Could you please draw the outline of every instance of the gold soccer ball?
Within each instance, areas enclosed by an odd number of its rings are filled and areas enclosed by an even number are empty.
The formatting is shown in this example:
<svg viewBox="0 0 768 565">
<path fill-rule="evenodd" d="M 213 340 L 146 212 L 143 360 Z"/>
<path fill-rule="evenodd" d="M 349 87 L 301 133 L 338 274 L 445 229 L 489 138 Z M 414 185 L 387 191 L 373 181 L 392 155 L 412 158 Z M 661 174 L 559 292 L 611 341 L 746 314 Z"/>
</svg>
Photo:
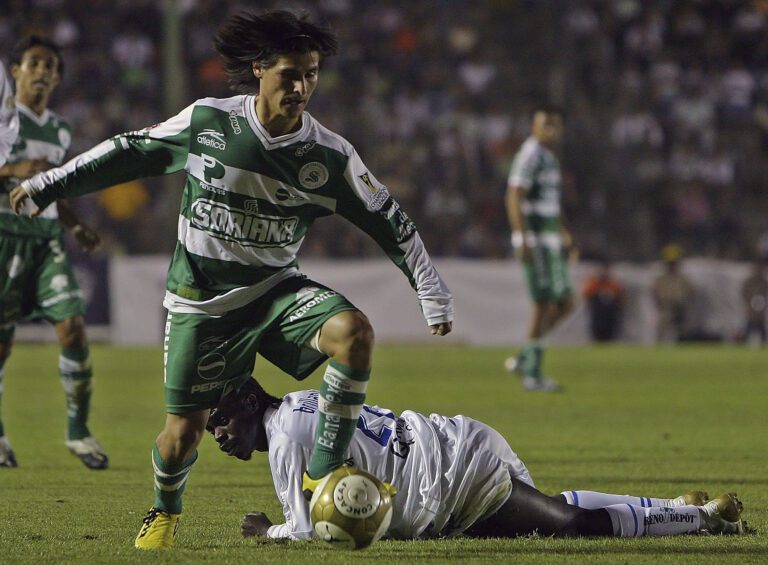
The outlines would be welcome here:
<svg viewBox="0 0 768 565">
<path fill-rule="evenodd" d="M 342 466 L 326 476 L 315 490 L 310 502 L 310 518 L 315 532 L 319 538 L 332 544 L 336 547 L 352 549 L 364 549 L 382 537 L 386 532 L 390 524 L 392 515 L 392 499 L 390 493 L 382 482 L 370 474 L 350 466 Z"/>
</svg>

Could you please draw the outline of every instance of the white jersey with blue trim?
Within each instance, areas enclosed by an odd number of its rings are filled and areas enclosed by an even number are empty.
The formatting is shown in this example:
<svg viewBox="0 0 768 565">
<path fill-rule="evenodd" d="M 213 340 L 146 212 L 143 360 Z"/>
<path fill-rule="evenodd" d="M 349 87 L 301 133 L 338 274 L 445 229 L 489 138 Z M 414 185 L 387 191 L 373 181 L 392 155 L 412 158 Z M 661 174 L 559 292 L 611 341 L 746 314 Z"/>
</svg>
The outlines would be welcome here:
<svg viewBox="0 0 768 565">
<path fill-rule="evenodd" d="M 465 416 L 446 417 L 434 414 L 428 417 L 408 410 L 398 416 L 390 410 L 365 404 L 347 454 L 347 462 L 394 486 L 398 493 L 393 499 L 393 518 L 386 537 L 401 539 L 444 537 L 460 534 L 474 523 L 491 515 L 505 502 L 511 491 L 510 475 L 534 486 L 527 469 L 500 434 L 488 426 Z M 272 526 L 267 533 L 272 538 L 307 539 L 313 537 L 308 504 L 302 493 L 302 477 L 310 459 L 317 423 L 318 391 L 309 390 L 288 394 L 278 409 L 269 409 L 265 415 L 265 424 L 269 446 L 269 462 L 277 495 L 282 505 L 286 522 Z"/>
</svg>

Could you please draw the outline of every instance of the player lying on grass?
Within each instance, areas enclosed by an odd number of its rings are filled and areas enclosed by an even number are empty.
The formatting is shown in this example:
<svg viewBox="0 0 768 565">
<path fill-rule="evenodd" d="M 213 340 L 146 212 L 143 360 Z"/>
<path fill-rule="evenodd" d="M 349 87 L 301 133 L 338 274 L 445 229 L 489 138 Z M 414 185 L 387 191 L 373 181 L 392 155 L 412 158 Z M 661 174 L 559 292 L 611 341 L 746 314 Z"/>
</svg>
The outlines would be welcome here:
<svg viewBox="0 0 768 565">
<path fill-rule="evenodd" d="M 537 491 L 526 467 L 501 435 L 487 425 L 466 416 L 449 417 L 406 411 L 399 416 L 386 409 L 364 404 L 345 462 L 368 472 L 397 488 L 388 537 L 402 539 L 445 537 L 463 534 L 475 537 L 510 537 L 535 533 L 548 536 L 602 536 L 631 537 L 686 534 L 700 532 L 730 534 L 742 533 L 741 504 L 734 494 L 722 495 L 707 503 L 707 494 L 695 491 L 672 499 L 607 494 L 589 491 L 567 491 L 551 497 Z M 302 490 L 302 474 L 309 462 L 317 423 L 318 390 L 297 391 L 279 399 L 268 394 L 251 378 L 238 391 L 225 394 L 207 424 L 223 451 L 242 460 L 249 460 L 253 451 L 268 452 L 274 485 L 285 516 L 285 523 L 273 524 L 263 512 L 246 514 L 242 526 L 243 535 L 273 538 L 308 539 L 312 537 L 308 503 Z"/>
</svg>

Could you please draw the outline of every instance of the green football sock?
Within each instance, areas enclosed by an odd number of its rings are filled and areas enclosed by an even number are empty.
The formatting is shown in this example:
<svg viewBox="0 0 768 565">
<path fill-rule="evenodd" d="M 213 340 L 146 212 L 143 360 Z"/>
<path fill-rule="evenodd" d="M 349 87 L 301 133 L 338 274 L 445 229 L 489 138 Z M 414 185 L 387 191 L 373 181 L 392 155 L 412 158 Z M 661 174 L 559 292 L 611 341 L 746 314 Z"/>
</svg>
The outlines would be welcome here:
<svg viewBox="0 0 768 565">
<path fill-rule="evenodd" d="M 539 379 L 541 378 L 541 367 L 543 355 L 543 348 L 539 342 L 530 342 L 525 347 L 522 354 L 524 359 L 522 366 L 523 375 Z"/>
<path fill-rule="evenodd" d="M 68 424 L 67 439 L 71 440 L 80 439 L 91 435 L 87 425 L 90 406 L 92 373 L 88 357 L 88 347 L 83 348 L 63 348 L 59 360 L 59 371 L 62 384 L 66 396 Z"/>
<path fill-rule="evenodd" d="M 319 420 L 313 449 L 307 472 L 311 478 L 320 478 L 342 465 L 350 442 L 355 430 L 365 397 L 365 392 L 371 370 L 355 370 L 331 359 L 326 370 L 320 390 L 318 418 Z"/>
<path fill-rule="evenodd" d="M 182 497 L 189 474 L 198 456 L 197 450 L 189 460 L 181 464 L 169 464 L 162 459 L 156 445 L 152 452 L 152 459 L 155 478 L 155 500 L 154 507 L 171 514 L 180 514 L 182 510 Z"/>
</svg>

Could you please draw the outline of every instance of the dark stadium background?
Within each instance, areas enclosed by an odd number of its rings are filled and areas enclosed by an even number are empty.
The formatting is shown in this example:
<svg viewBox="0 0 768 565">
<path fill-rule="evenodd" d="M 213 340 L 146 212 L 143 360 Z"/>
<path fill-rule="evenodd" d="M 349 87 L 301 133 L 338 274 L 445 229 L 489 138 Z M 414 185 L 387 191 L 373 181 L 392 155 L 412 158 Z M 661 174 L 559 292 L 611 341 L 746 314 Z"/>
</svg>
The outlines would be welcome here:
<svg viewBox="0 0 768 565">
<path fill-rule="evenodd" d="M 695 283 L 709 284 L 691 304 L 707 322 L 692 322 L 701 338 L 740 340 L 742 308 L 738 285 L 752 260 L 768 257 L 768 160 L 768 2 L 764 0 L 418 0 L 342 0 L 241 2 L 205 0 L 78 0 L 6 0 L 0 13 L 0 53 L 6 60 L 16 39 L 32 32 L 51 36 L 64 47 L 65 73 L 51 106 L 74 125 L 72 156 L 121 131 L 141 128 L 171 116 L 199 97 L 231 95 L 210 41 L 218 26 L 232 11 L 278 8 L 305 11 L 337 32 L 341 43 L 339 55 L 328 60 L 308 110 L 324 124 L 348 138 L 416 223 L 431 255 L 437 259 L 506 259 L 512 256 L 503 202 L 510 161 L 529 130 L 529 111 L 542 100 L 557 103 L 566 110 L 567 130 L 561 153 L 564 174 L 563 207 L 584 263 L 575 275 L 577 285 L 594 262 L 608 260 L 622 266 L 617 275 L 630 285 L 638 269 L 652 277 L 665 244 L 678 244 L 690 269 L 707 260 Z M 105 243 L 96 257 L 86 258 L 71 248 L 88 301 L 88 322 L 94 326 L 114 325 L 114 299 L 120 290 L 99 283 L 115 257 L 151 254 L 167 257 L 174 248 L 182 175 L 140 181 L 76 200 L 80 211 L 100 232 Z M 301 260 L 384 258 L 379 248 L 358 230 L 337 217 L 317 222 L 299 254 Z M 629 288 L 628 327 L 646 327 L 654 305 L 643 282 L 639 291 Z M 718 269 L 731 286 L 714 291 Z M 720 311 L 724 297 L 730 321 L 722 328 Z"/>
<path fill-rule="evenodd" d="M 566 107 L 568 128 L 563 150 L 566 213 L 584 256 L 644 261 L 655 259 L 660 248 L 671 240 L 682 244 L 687 254 L 747 260 L 768 249 L 765 219 L 768 206 L 766 150 L 768 146 L 768 2 L 727 0 L 617 1 L 562 0 L 496 1 L 430 0 L 414 1 L 322 0 L 310 2 L 224 2 L 216 0 L 177 0 L 178 25 L 169 24 L 164 8 L 175 3 L 139 0 L 121 1 L 5 0 L 0 16 L 0 53 L 8 54 L 15 40 L 26 32 L 46 32 L 64 46 L 66 73 L 52 104 L 75 128 L 73 151 L 82 150 L 115 133 L 156 123 L 199 97 L 230 95 L 211 45 L 211 35 L 227 13 L 244 7 L 258 11 L 272 7 L 303 9 L 329 24 L 341 39 L 341 54 L 328 61 L 308 111 L 356 145 L 366 162 L 415 219 L 433 256 L 504 257 L 510 253 L 502 201 L 510 158 L 527 132 L 527 113 L 535 102 L 548 99 Z M 109 240 L 104 253 L 168 252 L 174 243 L 177 189 L 158 190 L 159 181 L 146 181 L 132 188 L 130 201 L 113 193 L 91 198 L 82 204 Z M 336 237 L 312 237 L 301 256 L 336 257 L 379 256 L 380 252 L 357 231 L 334 221 L 318 223 L 314 232 L 334 233 Z"/>
</svg>

